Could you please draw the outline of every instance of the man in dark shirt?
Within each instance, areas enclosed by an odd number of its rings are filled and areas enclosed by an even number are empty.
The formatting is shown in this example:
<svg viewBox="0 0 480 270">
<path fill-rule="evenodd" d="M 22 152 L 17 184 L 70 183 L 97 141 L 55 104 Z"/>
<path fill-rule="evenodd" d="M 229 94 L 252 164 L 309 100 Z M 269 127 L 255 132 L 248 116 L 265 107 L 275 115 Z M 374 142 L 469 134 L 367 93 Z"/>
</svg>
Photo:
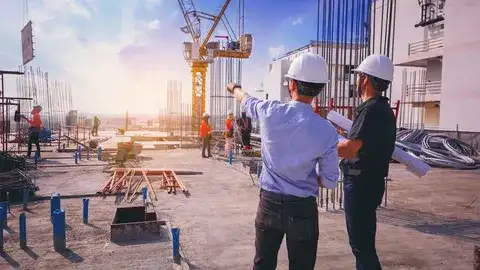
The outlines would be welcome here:
<svg viewBox="0 0 480 270">
<path fill-rule="evenodd" d="M 388 173 L 389 164 L 395 147 L 396 131 L 395 118 L 387 98 L 382 96 L 382 92 L 386 91 L 393 78 L 393 64 L 388 57 L 381 55 L 370 55 L 357 67 L 357 92 L 364 102 L 355 109 L 355 118 L 346 140 L 338 144 L 339 156 L 343 158 L 340 164 L 344 177 L 345 214 L 350 246 L 356 259 L 356 270 L 363 269 L 374 270 L 381 269 L 375 246 L 376 224 L 376 209 L 381 203 L 385 188 L 385 179 Z"/>
<path fill-rule="evenodd" d="M 237 126 L 241 127 L 240 128 L 242 141 L 245 150 L 251 149 L 251 148 L 250 144 L 251 138 L 252 127 L 251 118 L 247 116 L 246 112 L 242 112 L 241 116 L 242 117 L 237 119 Z"/>
</svg>

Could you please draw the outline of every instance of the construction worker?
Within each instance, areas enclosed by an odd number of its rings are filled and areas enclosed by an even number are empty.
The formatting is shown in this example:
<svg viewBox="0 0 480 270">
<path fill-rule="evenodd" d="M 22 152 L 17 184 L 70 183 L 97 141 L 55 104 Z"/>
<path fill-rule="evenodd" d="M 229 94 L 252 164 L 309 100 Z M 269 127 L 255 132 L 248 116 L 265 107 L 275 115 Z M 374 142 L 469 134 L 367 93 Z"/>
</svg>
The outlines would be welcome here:
<svg viewBox="0 0 480 270">
<path fill-rule="evenodd" d="M 211 129 L 208 121 L 210 117 L 208 113 L 204 112 L 202 116 L 202 121 L 200 127 L 200 136 L 202 140 L 202 157 L 205 158 L 212 157 L 211 152 L 211 137 L 212 139 L 211 133 Z M 207 155 L 205 154 L 205 150 L 207 150 Z"/>
<path fill-rule="evenodd" d="M 42 130 L 42 121 L 40 115 L 41 110 L 42 112 L 42 107 L 39 105 L 35 105 L 37 106 L 34 106 L 31 112 L 32 116 L 32 119 L 28 119 L 23 114 L 22 116 L 30 125 L 29 130 L 29 134 L 27 152 L 27 157 L 30 158 L 31 156 L 32 144 L 36 144 L 37 153 L 37 157 L 39 158 L 41 157 L 40 150 L 39 135 Z"/>
<path fill-rule="evenodd" d="M 246 112 L 242 112 L 241 116 L 242 117 L 237 119 L 237 126 L 241 128 L 240 129 L 242 139 L 242 143 L 244 147 L 245 151 L 251 149 L 251 144 L 250 146 L 252 127 L 251 118 L 247 116 Z"/>
<path fill-rule="evenodd" d="M 319 235 L 317 199 L 320 186 L 332 189 L 336 187 L 339 175 L 337 146 L 338 142 L 338 135 L 332 124 L 314 112 L 311 103 L 324 87 L 328 80 L 326 61 L 321 56 L 311 53 L 305 53 L 294 59 L 286 76 L 291 101 L 285 104 L 278 101 L 269 100 L 261 101 L 243 92 L 240 85 L 230 84 L 226 87 L 241 103 L 245 112 L 260 124 L 261 150 L 263 165 L 259 181 L 260 191 L 259 205 L 255 221 L 256 231 L 254 269 L 275 269 L 277 264 L 277 255 L 285 233 L 289 260 L 289 269 L 299 269 L 306 270 L 313 269 L 316 261 L 317 245 Z"/>
<path fill-rule="evenodd" d="M 233 113 L 230 109 L 227 113 L 227 117 L 225 121 L 225 129 L 224 133 L 225 141 L 225 149 L 224 153 L 225 157 L 229 157 L 230 151 L 232 150 L 234 134 L 234 115 Z"/>
<path fill-rule="evenodd" d="M 92 136 L 98 136 L 98 129 L 101 123 L 100 119 L 96 116 L 95 115 L 93 121 Z"/>
<path fill-rule="evenodd" d="M 357 94 L 364 102 L 356 108 L 354 121 L 346 140 L 338 144 L 338 155 L 343 158 L 339 165 L 344 175 L 344 204 L 346 223 L 350 246 L 356 259 L 356 269 L 365 269 L 372 270 L 381 269 L 375 246 L 376 224 L 376 209 L 381 203 L 385 188 L 385 178 L 388 173 L 389 164 L 394 150 L 396 137 L 396 128 L 395 117 L 386 97 L 382 96 L 383 92 L 387 90 L 393 78 L 393 65 L 391 60 L 386 56 L 375 54 L 367 57 L 356 69 L 357 77 Z"/>
</svg>

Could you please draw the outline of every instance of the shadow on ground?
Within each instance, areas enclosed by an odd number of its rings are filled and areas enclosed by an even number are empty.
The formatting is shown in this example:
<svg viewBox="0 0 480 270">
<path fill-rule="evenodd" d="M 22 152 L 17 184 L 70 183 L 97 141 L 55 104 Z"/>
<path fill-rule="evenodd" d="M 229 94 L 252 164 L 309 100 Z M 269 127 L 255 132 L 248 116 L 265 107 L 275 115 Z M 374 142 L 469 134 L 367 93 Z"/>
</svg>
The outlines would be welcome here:
<svg viewBox="0 0 480 270">
<path fill-rule="evenodd" d="M 464 219 L 460 219 L 433 214 L 414 210 L 402 209 L 394 209 L 380 208 L 377 212 L 377 218 L 379 222 L 395 226 L 412 229 L 424 233 L 428 234 L 452 237 L 469 242 L 480 242 L 480 221 Z"/>
</svg>

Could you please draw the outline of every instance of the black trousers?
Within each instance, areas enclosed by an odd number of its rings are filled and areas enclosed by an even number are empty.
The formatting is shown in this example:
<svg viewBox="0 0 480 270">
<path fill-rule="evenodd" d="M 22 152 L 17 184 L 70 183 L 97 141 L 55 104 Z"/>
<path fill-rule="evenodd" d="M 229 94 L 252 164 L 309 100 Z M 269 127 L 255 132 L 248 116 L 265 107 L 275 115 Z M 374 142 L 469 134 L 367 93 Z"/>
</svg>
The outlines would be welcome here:
<svg viewBox="0 0 480 270">
<path fill-rule="evenodd" d="M 347 230 L 349 238 L 349 243 L 356 260 L 356 270 L 380 270 L 381 268 L 375 245 L 376 229 L 376 210 L 381 203 L 385 189 L 385 181 L 383 177 L 370 178 L 357 176 L 345 176 L 344 193 L 344 206 Z"/>
<path fill-rule="evenodd" d="M 207 155 L 205 155 L 205 150 L 207 150 L 207 152 L 208 156 L 211 156 L 211 138 L 207 137 L 206 138 L 202 138 L 202 157 L 206 157 Z"/>
<path fill-rule="evenodd" d="M 31 131 L 29 135 L 28 141 L 27 152 L 27 156 L 29 157 L 31 156 L 32 144 L 35 144 L 37 149 L 39 159 L 40 157 L 40 149 L 39 136 L 39 132 L 33 131 Z"/>
<path fill-rule="evenodd" d="M 289 269 L 296 270 L 305 270 L 314 269 L 317 254 L 317 244 L 319 235 L 318 220 L 318 211 L 315 197 L 301 198 L 293 196 L 276 194 L 265 190 L 261 190 L 259 204 L 255 221 L 256 233 L 255 245 L 256 251 L 253 270 L 271 270 L 276 269 L 277 263 L 277 255 L 285 234 L 289 261 Z"/>
<path fill-rule="evenodd" d="M 250 146 L 251 137 L 251 133 L 246 132 L 242 132 L 241 136 L 242 140 L 242 144 L 245 146 Z"/>
</svg>

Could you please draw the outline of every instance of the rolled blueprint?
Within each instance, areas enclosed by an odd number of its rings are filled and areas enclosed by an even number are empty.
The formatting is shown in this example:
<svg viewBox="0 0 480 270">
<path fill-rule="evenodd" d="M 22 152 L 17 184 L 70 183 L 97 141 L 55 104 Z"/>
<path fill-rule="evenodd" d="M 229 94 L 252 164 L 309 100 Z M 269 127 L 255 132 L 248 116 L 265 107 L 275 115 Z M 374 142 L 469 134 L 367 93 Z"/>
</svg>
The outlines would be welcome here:
<svg viewBox="0 0 480 270">
<path fill-rule="evenodd" d="M 406 166 L 407 170 L 411 172 L 420 178 L 426 175 L 426 173 L 430 170 L 430 166 L 415 156 L 411 155 L 397 147 L 395 147 L 392 157 L 397 161 Z M 328 113 L 327 118 L 328 119 L 348 132 L 349 132 L 352 125 L 352 121 L 333 110 Z M 342 141 L 343 137 L 339 136 L 341 137 L 339 141 Z"/>
</svg>

